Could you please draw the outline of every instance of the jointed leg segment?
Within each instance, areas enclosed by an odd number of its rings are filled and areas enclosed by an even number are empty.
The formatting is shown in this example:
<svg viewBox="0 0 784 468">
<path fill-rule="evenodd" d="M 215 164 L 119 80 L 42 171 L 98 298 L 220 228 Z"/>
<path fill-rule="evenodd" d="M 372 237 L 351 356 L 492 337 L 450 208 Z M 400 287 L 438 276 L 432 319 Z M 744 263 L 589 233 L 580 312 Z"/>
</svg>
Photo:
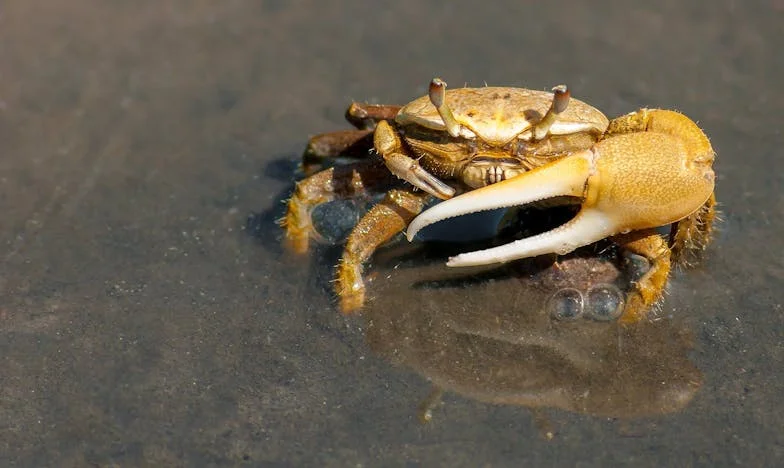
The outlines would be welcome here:
<svg viewBox="0 0 784 468">
<path fill-rule="evenodd" d="M 361 193 L 368 189 L 383 187 L 394 183 L 394 179 L 379 161 L 365 161 L 349 165 L 337 166 L 324 170 L 297 183 L 293 195 L 289 200 L 287 212 L 282 222 L 286 232 L 286 243 L 291 250 L 297 253 L 305 253 L 308 248 L 310 238 L 318 236 L 312 225 L 311 218 L 311 212 L 317 206 L 337 199 L 351 197 Z"/>
<path fill-rule="evenodd" d="M 385 198 L 371 209 L 359 222 L 352 231 L 347 241 L 346 246 L 338 267 L 335 290 L 340 301 L 340 308 L 343 313 L 352 313 L 358 311 L 364 302 L 365 288 L 362 277 L 363 265 L 370 257 L 378 247 L 403 230 L 417 214 L 421 212 L 429 195 L 421 192 L 415 193 L 409 190 L 400 190 L 396 189 L 388 192 Z"/>
<path fill-rule="evenodd" d="M 383 120 L 392 121 L 400 110 L 401 106 L 393 105 L 378 105 L 364 104 L 353 102 L 346 111 L 345 116 L 346 120 L 348 121 L 358 129 L 363 130 L 371 130 L 375 128 L 377 123 Z"/>
<path fill-rule="evenodd" d="M 711 196 L 700 209 L 691 215 L 673 224 L 670 239 L 673 262 L 683 266 L 690 266 L 706 248 L 712 238 L 713 223 L 716 217 L 716 206 L 715 194 Z"/>
</svg>

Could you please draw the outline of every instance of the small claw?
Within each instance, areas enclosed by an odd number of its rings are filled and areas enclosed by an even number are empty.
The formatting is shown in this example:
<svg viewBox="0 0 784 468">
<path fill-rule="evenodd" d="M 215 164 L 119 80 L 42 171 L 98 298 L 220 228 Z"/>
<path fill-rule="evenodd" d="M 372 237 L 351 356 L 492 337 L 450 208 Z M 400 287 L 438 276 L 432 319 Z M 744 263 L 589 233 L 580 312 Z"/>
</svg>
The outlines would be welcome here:
<svg viewBox="0 0 784 468">
<path fill-rule="evenodd" d="M 416 187 L 432 195 L 444 200 L 451 198 L 455 192 L 453 188 L 425 170 L 414 159 L 401 154 L 397 153 L 391 155 L 386 158 L 386 163 L 393 174 L 410 183 Z"/>
</svg>

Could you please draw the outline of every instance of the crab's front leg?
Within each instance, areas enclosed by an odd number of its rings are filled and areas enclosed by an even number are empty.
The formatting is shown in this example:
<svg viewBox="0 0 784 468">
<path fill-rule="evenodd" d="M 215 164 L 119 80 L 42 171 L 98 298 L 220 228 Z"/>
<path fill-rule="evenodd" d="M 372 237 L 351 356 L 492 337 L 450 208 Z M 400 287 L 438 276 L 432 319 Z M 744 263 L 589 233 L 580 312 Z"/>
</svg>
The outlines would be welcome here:
<svg viewBox="0 0 784 468">
<path fill-rule="evenodd" d="M 405 229 L 412 219 L 421 212 L 426 201 L 429 197 L 427 193 L 396 189 L 388 192 L 384 199 L 373 207 L 360 220 L 349 235 L 342 257 L 338 266 L 335 289 L 338 296 L 341 311 L 346 314 L 358 311 L 365 302 L 365 286 L 362 276 L 364 263 L 368 260 L 378 247 Z"/>
<path fill-rule="evenodd" d="M 382 121 L 377 124 L 374 136 L 374 147 L 383 158 L 386 165 L 395 176 L 434 196 L 443 199 L 451 198 L 456 193 L 454 189 L 422 168 L 416 160 L 407 155 L 400 137 L 393 127 L 386 121 Z"/>
<path fill-rule="evenodd" d="M 381 162 L 377 161 L 365 161 L 347 165 L 337 166 L 319 172 L 298 182 L 292 195 L 287 204 L 287 211 L 281 223 L 285 230 L 285 244 L 290 250 L 300 254 L 307 252 L 310 239 L 319 236 L 312 225 L 311 214 L 316 206 L 338 199 L 351 197 L 364 192 L 369 189 L 384 187 L 395 182 Z"/>
</svg>

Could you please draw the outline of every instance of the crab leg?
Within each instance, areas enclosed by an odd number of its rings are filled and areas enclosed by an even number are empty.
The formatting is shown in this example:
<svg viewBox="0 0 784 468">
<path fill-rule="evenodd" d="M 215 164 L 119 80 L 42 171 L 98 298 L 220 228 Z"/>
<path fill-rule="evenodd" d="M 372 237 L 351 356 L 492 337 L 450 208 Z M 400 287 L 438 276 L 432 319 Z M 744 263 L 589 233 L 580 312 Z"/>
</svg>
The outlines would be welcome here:
<svg viewBox="0 0 784 468">
<path fill-rule="evenodd" d="M 379 122 L 383 120 L 393 120 L 399 111 L 401 106 L 393 105 L 375 105 L 353 102 L 345 112 L 345 118 L 358 130 L 347 130 L 324 133 L 311 137 L 303 155 L 303 164 L 307 172 L 312 166 L 325 164 L 325 160 L 339 157 L 358 158 L 366 158 L 373 147 L 373 131 Z"/>
<path fill-rule="evenodd" d="M 621 234 L 613 237 L 613 241 L 619 245 L 625 251 L 645 257 L 650 264 L 650 268 L 635 284 L 627 298 L 623 313 L 619 320 L 623 323 L 632 323 L 640 321 L 645 315 L 648 307 L 657 302 L 662 296 L 671 267 L 671 252 L 665 239 L 653 229 L 648 229 L 625 234 Z"/>
<path fill-rule="evenodd" d="M 333 167 L 322 171 L 297 183 L 294 192 L 288 202 L 286 216 L 279 222 L 285 229 L 285 243 L 289 249 L 299 254 L 307 252 L 310 239 L 319 237 L 312 224 L 311 213 L 316 206 L 337 199 L 349 197 L 363 192 L 368 189 L 384 187 L 395 181 L 382 164 L 376 161 L 364 161 L 353 164 Z"/>
<path fill-rule="evenodd" d="M 414 193 L 409 190 L 395 190 L 388 191 L 386 197 L 361 218 L 350 234 L 342 257 L 338 266 L 335 289 L 339 299 L 341 311 L 345 314 L 356 312 L 361 308 L 365 300 L 365 286 L 362 276 L 364 264 L 378 247 L 403 230 L 410 221 L 414 217 L 421 211 L 429 195 L 422 192 Z"/>
<path fill-rule="evenodd" d="M 715 206 L 716 201 L 713 194 L 698 211 L 674 224 L 671 232 L 670 239 L 673 261 L 682 266 L 691 266 L 693 262 L 699 258 L 711 240 L 714 221 L 717 215 Z"/>
<path fill-rule="evenodd" d="M 371 130 L 375 128 L 377 123 L 383 120 L 393 120 L 402 106 L 394 105 L 376 105 L 353 102 L 346 111 L 345 116 L 346 120 L 348 121 L 358 129 L 363 130 Z"/>
</svg>

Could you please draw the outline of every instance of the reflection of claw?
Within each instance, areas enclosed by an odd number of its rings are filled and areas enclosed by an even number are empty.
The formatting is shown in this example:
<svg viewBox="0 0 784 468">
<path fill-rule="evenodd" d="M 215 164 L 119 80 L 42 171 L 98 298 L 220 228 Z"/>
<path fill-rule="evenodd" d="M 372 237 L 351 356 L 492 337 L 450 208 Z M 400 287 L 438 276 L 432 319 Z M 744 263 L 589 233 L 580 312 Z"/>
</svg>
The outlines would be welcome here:
<svg viewBox="0 0 784 468">
<path fill-rule="evenodd" d="M 454 393 L 486 403 L 520 405 L 535 409 L 558 408 L 575 413 L 622 419 L 653 416 L 683 410 L 701 387 L 702 375 L 688 357 L 694 343 L 668 319 L 647 323 L 637 327 L 618 327 L 605 312 L 612 312 L 623 300 L 622 292 L 630 286 L 628 272 L 622 269 L 618 251 L 604 259 L 586 249 L 563 259 L 565 274 L 556 274 L 551 267 L 532 275 L 529 269 L 535 262 L 522 263 L 513 268 L 502 268 L 507 274 L 469 287 L 459 283 L 437 287 L 419 287 L 423 278 L 433 278 L 427 283 L 434 284 L 440 278 L 462 273 L 432 263 L 420 255 L 405 268 L 397 268 L 398 262 L 376 262 L 379 275 L 384 278 L 373 292 L 377 299 L 369 302 L 363 312 L 367 323 L 366 340 L 370 350 L 423 376 L 432 386 L 432 391 L 421 402 L 416 413 L 422 423 L 440 418 L 441 392 Z M 554 322 L 543 308 L 565 285 L 584 303 L 583 316 L 593 320 Z"/>
</svg>

